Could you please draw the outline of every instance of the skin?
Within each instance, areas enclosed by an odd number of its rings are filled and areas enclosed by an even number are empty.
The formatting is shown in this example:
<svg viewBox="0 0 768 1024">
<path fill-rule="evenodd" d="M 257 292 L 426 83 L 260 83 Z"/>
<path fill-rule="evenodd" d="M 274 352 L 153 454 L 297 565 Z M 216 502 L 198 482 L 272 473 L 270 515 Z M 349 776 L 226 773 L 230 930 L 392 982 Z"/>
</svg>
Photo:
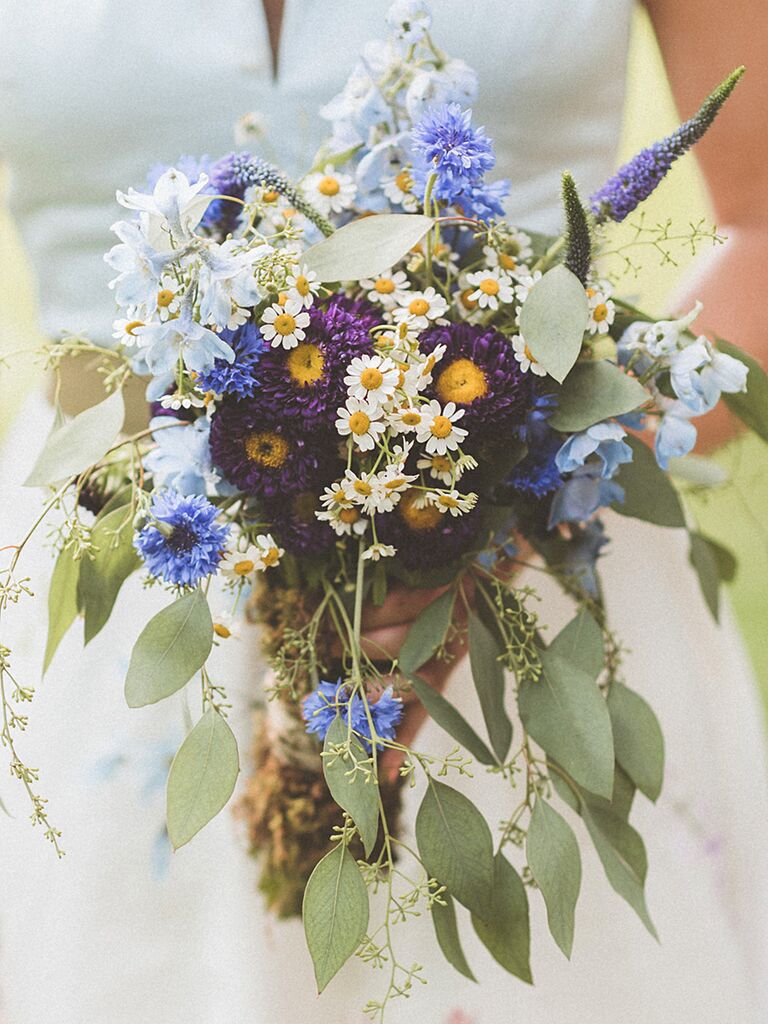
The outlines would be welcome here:
<svg viewBox="0 0 768 1024">
<path fill-rule="evenodd" d="M 728 337 L 764 364 L 768 361 L 768 342 L 760 300 L 768 291 L 768 134 L 765 129 L 768 102 L 768 16 L 761 0 L 738 0 L 728 5 L 719 0 L 645 0 L 658 40 L 677 105 L 683 117 L 690 116 L 715 84 L 737 65 L 746 64 L 748 71 L 712 130 L 695 149 L 708 186 L 718 227 L 729 239 L 714 258 L 699 266 L 679 298 L 679 312 L 687 311 L 698 298 L 704 303 L 704 311 L 695 324 L 698 332 Z M 364 626 L 371 649 L 397 654 L 415 616 L 442 591 L 437 590 L 411 591 L 392 589 L 382 607 L 365 611 Z M 730 440 L 740 428 L 722 404 L 697 422 L 700 450 L 707 451 Z M 454 664 L 465 652 L 463 641 L 453 645 L 451 662 L 430 661 L 419 672 L 434 688 L 443 689 Z M 284 0 L 262 0 L 268 25 L 275 74 Z M 397 738 L 409 745 L 427 715 L 419 703 L 409 701 Z M 388 750 L 382 757 L 382 770 L 394 776 L 402 758 Z"/>
</svg>

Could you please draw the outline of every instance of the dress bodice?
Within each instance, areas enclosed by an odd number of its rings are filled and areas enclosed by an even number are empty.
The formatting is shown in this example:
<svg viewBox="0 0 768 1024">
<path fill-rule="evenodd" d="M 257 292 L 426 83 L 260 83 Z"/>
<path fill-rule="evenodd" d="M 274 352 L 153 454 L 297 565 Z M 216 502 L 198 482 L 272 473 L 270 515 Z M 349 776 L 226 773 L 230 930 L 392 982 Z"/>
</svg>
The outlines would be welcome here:
<svg viewBox="0 0 768 1024">
<path fill-rule="evenodd" d="M 233 148 L 233 126 L 239 115 L 257 110 L 268 127 L 264 154 L 293 174 L 305 170 L 329 126 L 315 111 L 340 89 L 366 41 L 384 35 L 388 0 L 287 0 L 281 38 L 279 77 L 274 81 L 266 22 L 260 0 L 131 0 L 38 0 L 33 5 L 0 0 L 4 60 L 0 76 L 0 154 L 11 170 L 10 206 L 38 279 L 42 326 L 49 331 L 82 330 L 97 338 L 106 336 L 113 310 L 102 255 L 112 242 L 108 227 L 118 216 L 114 189 L 142 185 L 149 164 L 174 162 L 182 154 L 217 156 Z M 598 186 L 613 167 L 623 107 L 626 56 L 632 0 L 443 0 L 433 2 L 434 38 L 445 51 L 466 61 L 478 71 L 480 87 L 475 113 L 496 143 L 499 174 L 511 178 L 510 218 L 538 230 L 558 227 L 559 172 L 568 167 L 585 192 Z"/>
</svg>

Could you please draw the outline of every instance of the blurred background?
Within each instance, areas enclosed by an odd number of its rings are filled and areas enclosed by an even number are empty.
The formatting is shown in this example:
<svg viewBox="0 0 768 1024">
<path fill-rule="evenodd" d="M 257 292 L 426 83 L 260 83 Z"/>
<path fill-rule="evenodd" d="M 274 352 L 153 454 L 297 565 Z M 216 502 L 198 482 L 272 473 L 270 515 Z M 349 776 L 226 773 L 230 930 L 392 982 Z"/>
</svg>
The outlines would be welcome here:
<svg viewBox="0 0 768 1024">
<path fill-rule="evenodd" d="M 694 508 L 703 531 L 732 549 L 739 559 L 739 574 L 730 589 L 730 598 L 747 643 L 768 713 L 768 638 L 763 627 L 768 618 L 768 534 L 765 512 L 768 502 L 768 448 L 755 437 L 733 443 L 716 456 L 728 475 L 728 482 L 718 490 L 696 498 Z M 637 11 L 630 54 L 626 120 L 620 155 L 620 161 L 675 127 L 679 119 L 665 80 L 661 61 L 645 12 Z M 0 205 L 0 355 L 38 344 L 33 281 L 6 210 Z M 645 206 L 647 221 L 652 224 L 672 217 L 676 228 L 684 232 L 690 222 L 711 217 L 703 184 L 693 156 L 683 158 Z M 660 266 L 654 256 L 644 255 L 640 276 L 622 282 L 623 293 L 635 292 L 639 304 L 653 313 L 663 315 L 692 257 L 682 249 L 674 252 L 677 265 Z M 4 371 L 0 415 L 0 444 L 29 388 L 38 383 L 27 358 Z M 0 165 L 0 197 L 4 191 L 3 171 Z M 106 223 L 104 249 L 111 244 Z"/>
</svg>

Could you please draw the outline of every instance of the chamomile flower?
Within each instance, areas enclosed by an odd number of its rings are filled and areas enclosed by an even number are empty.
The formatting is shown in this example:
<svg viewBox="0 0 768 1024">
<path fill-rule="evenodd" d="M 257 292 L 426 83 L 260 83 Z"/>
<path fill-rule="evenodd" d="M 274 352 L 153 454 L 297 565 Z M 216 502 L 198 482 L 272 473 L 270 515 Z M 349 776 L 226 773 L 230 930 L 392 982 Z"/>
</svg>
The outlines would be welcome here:
<svg viewBox="0 0 768 1024">
<path fill-rule="evenodd" d="M 378 542 L 371 545 L 363 552 L 363 560 L 378 561 L 383 558 L 396 556 L 396 547 Z"/>
<path fill-rule="evenodd" d="M 162 320 L 166 320 L 170 317 L 176 315 L 180 309 L 180 289 L 179 284 L 175 277 L 168 275 L 164 275 L 160 282 L 160 286 L 157 293 L 156 302 L 158 316 Z"/>
<path fill-rule="evenodd" d="M 448 305 L 443 296 L 436 292 L 435 288 L 430 286 L 422 292 L 414 292 L 403 296 L 393 314 L 396 322 L 407 321 L 411 327 L 422 329 L 428 327 L 430 322 L 440 319 L 448 311 Z"/>
<path fill-rule="evenodd" d="M 455 517 L 471 511 L 477 503 L 477 495 L 473 493 L 463 495 L 453 488 L 447 491 L 428 491 L 426 495 L 427 503 L 438 509 L 442 513 L 447 513 Z"/>
<path fill-rule="evenodd" d="M 271 534 L 259 534 L 255 540 L 255 546 L 257 554 L 257 569 L 263 571 L 278 565 L 285 552 L 277 544 Z"/>
<path fill-rule="evenodd" d="M 392 397 L 400 379 L 400 371 L 391 358 L 366 354 L 355 358 L 349 363 L 344 381 L 350 396 L 380 406 L 386 404 Z"/>
<path fill-rule="evenodd" d="M 233 638 L 238 639 L 240 635 L 239 628 L 239 624 L 233 615 L 229 611 L 223 610 L 213 615 L 213 631 L 216 637 L 222 640 Z"/>
<path fill-rule="evenodd" d="M 405 405 L 391 412 L 388 418 L 389 427 L 392 433 L 397 434 L 411 433 L 416 431 L 424 419 L 424 415 L 418 407 L 409 405 Z"/>
<path fill-rule="evenodd" d="M 456 425 L 457 421 L 464 416 L 465 410 L 457 408 L 456 403 L 450 402 L 443 407 L 439 401 L 433 399 L 421 409 L 423 417 L 421 423 L 416 427 L 417 441 L 424 444 L 428 454 L 444 455 L 447 451 L 457 449 L 459 445 L 466 437 L 468 432 L 464 429 Z"/>
<path fill-rule="evenodd" d="M 381 513 L 392 511 L 399 501 L 401 496 L 418 477 L 405 473 L 404 463 L 400 462 L 389 466 L 382 472 L 378 474 L 378 481 L 381 491 L 377 505 L 377 511 Z"/>
<path fill-rule="evenodd" d="M 296 272 L 288 277 L 286 281 L 286 294 L 288 299 L 298 303 L 305 309 L 309 309 L 313 305 L 315 296 L 319 293 L 320 283 L 317 279 L 317 274 L 304 267 L 299 267 Z"/>
<path fill-rule="evenodd" d="M 500 240 L 500 247 L 485 246 L 483 251 L 489 266 L 498 267 L 509 273 L 516 272 L 526 265 L 527 261 L 532 255 L 531 238 L 525 232 L 512 230 L 509 234 L 505 234 Z"/>
<path fill-rule="evenodd" d="M 328 510 L 336 508 L 350 507 L 354 502 L 345 485 L 346 481 L 338 481 L 330 486 L 325 488 L 320 498 L 320 502 L 324 509 Z"/>
<path fill-rule="evenodd" d="M 314 513 L 318 520 L 328 523 L 338 536 L 361 536 L 367 529 L 369 521 L 356 506 L 344 505 L 337 505 Z"/>
<path fill-rule="evenodd" d="M 435 367 L 445 354 L 447 346 L 441 343 L 436 345 L 428 355 L 419 354 L 421 359 L 414 359 L 412 366 L 406 374 L 406 386 L 408 383 L 409 374 L 412 369 L 415 375 L 415 387 L 418 392 L 422 391 L 432 383 L 432 377 Z"/>
<path fill-rule="evenodd" d="M 259 568 L 261 560 L 261 552 L 255 544 L 249 544 L 245 550 L 230 550 L 226 552 L 220 565 L 221 572 L 227 578 L 234 581 L 249 580 Z"/>
<path fill-rule="evenodd" d="M 615 318 L 615 305 L 605 292 L 589 288 L 587 292 L 589 304 L 590 317 L 587 325 L 590 334 L 607 334 Z"/>
<path fill-rule="evenodd" d="M 521 303 L 525 301 L 534 285 L 542 278 L 542 271 L 536 270 L 532 274 L 526 273 L 521 273 L 515 276 L 516 283 L 515 290 L 517 300 Z"/>
<path fill-rule="evenodd" d="M 376 278 L 361 279 L 360 284 L 363 289 L 367 289 L 367 297 L 369 301 L 380 304 L 385 308 L 392 308 L 405 297 L 404 293 L 410 289 L 410 283 L 405 272 L 401 270 L 394 273 L 388 269 Z"/>
<path fill-rule="evenodd" d="M 511 338 L 514 356 L 519 364 L 522 371 L 527 372 L 530 370 L 535 376 L 546 376 L 546 371 L 537 361 L 531 352 L 522 336 L 515 334 Z"/>
<path fill-rule="evenodd" d="M 376 405 L 357 398 L 349 397 L 344 407 L 337 408 L 336 429 L 341 436 L 351 436 L 360 451 L 368 451 L 373 449 L 379 437 L 384 433 L 386 426 L 380 417 L 380 410 Z"/>
<path fill-rule="evenodd" d="M 139 343 L 139 337 L 135 332 L 137 328 L 145 327 L 145 322 L 138 319 L 130 319 L 124 318 L 115 320 L 113 324 L 113 332 L 112 337 L 123 344 L 130 347 Z"/>
<path fill-rule="evenodd" d="M 356 193 L 356 188 L 353 178 L 348 175 L 339 173 L 332 164 L 327 164 L 324 171 L 308 175 L 302 185 L 303 190 L 309 201 L 316 209 L 326 216 L 332 213 L 339 213 L 353 205 Z"/>
<path fill-rule="evenodd" d="M 473 273 L 467 274 L 466 279 L 469 284 L 475 286 L 474 290 L 467 296 L 469 302 L 476 302 L 481 309 L 497 310 L 500 303 L 509 303 L 515 300 L 515 287 L 510 277 L 504 272 L 496 267 L 488 270 L 483 270 Z"/>
<path fill-rule="evenodd" d="M 418 198 L 413 191 L 413 178 L 408 170 L 401 170 L 392 179 L 382 179 L 381 186 L 386 197 L 393 205 L 400 206 L 408 212 L 416 212 L 420 205 Z"/>
<path fill-rule="evenodd" d="M 431 478 L 449 486 L 458 478 L 454 468 L 455 464 L 449 455 L 446 454 L 442 455 L 434 455 L 419 458 L 416 464 L 418 469 L 428 471 Z"/>
<path fill-rule="evenodd" d="M 161 396 L 159 404 L 162 408 L 175 411 L 186 410 L 193 408 L 202 408 L 207 404 L 205 397 L 196 394 L 192 392 L 175 392 Z"/>
<path fill-rule="evenodd" d="M 305 328 L 309 327 L 310 319 L 309 314 L 303 310 L 300 303 L 288 297 L 283 305 L 275 303 L 268 307 L 262 315 L 260 331 L 265 340 L 275 348 L 282 347 L 286 349 L 295 348 L 305 337 Z"/>
<path fill-rule="evenodd" d="M 382 481 L 377 473 L 369 472 L 356 473 L 352 470 L 348 469 L 341 483 L 342 488 L 349 499 L 355 505 L 360 506 L 365 513 L 369 515 L 381 511 L 379 505 L 384 493 Z"/>
</svg>

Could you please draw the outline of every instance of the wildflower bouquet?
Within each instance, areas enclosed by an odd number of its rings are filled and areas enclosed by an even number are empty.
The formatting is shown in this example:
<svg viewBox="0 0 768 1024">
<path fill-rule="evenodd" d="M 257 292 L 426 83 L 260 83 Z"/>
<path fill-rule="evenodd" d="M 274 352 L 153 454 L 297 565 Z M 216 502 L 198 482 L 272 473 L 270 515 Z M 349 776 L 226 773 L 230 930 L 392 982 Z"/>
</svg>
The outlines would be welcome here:
<svg viewBox="0 0 768 1024">
<path fill-rule="evenodd" d="M 119 241 L 106 256 L 120 313 L 111 350 L 66 337 L 46 352 L 54 367 L 73 351 L 99 351 L 108 397 L 68 422 L 58 421 L 27 483 L 53 488 L 38 521 L 63 510 L 51 592 L 46 669 L 66 629 L 82 617 L 87 643 L 104 627 L 125 578 L 140 571 L 170 599 L 136 639 L 124 688 L 130 707 L 153 704 L 198 678 L 202 712 L 175 756 L 167 784 L 167 829 L 175 849 L 187 843 L 230 799 L 240 767 L 224 682 L 206 668 L 212 647 L 226 643 L 241 603 L 262 626 L 273 682 L 244 808 L 269 901 L 279 913 L 302 912 L 320 991 L 352 955 L 387 969 L 388 987 L 366 1010 L 380 1020 L 391 997 L 408 992 L 420 968 L 399 963 L 392 923 L 419 911 L 430 912 L 441 951 L 457 970 L 472 977 L 461 947 L 456 903 L 501 967 L 530 982 L 528 898 L 544 900 L 554 941 L 570 956 L 581 869 L 578 843 L 566 815 L 581 815 L 612 885 L 654 932 L 643 894 L 646 864 L 643 842 L 628 820 L 635 792 L 655 801 L 662 786 L 663 742 L 655 715 L 621 677 L 621 651 L 602 600 L 597 561 L 607 540 L 598 510 L 604 508 L 690 533 L 691 560 L 715 616 L 719 583 L 733 572 L 732 556 L 696 530 L 667 471 L 692 479 L 703 463 L 683 460 L 697 439 L 694 418 L 724 400 L 751 427 L 766 437 L 765 374 L 734 346 L 693 332 L 698 306 L 682 319 L 656 322 L 614 295 L 605 266 L 610 224 L 628 217 L 711 124 L 743 71 L 735 71 L 673 135 L 633 159 L 585 204 L 567 172 L 562 183 L 564 231 L 557 238 L 526 232 L 503 220 L 507 181 L 486 179 L 494 167 L 493 143 L 471 118 L 476 75 L 434 45 L 424 5 L 398 2 L 390 14 L 391 38 L 370 46 L 342 93 L 323 108 L 333 133 L 310 172 L 298 183 L 246 152 L 156 171 L 148 190 L 116 193 L 131 217 L 112 226 Z M 535 554 L 574 600 L 574 619 L 554 637 L 547 635 L 532 589 L 515 586 L 515 572 Z M 467 649 L 485 731 L 480 734 L 423 674 Z M 48 837 L 60 847 L 35 778 L 15 750 L 16 700 L 31 694 L 13 682 L 5 647 L 0 673 L 5 717 L 2 738 Z M 509 781 L 510 811 L 496 838 L 475 805 L 449 781 L 472 766 Z M 415 591 L 422 608 L 396 651 L 365 642 L 365 617 Z M 402 738 L 408 706 L 420 706 L 456 743 L 444 758 Z M 122 388 L 131 373 L 147 378 L 152 417 L 147 429 L 124 437 Z M 423 789 L 412 848 L 396 828 L 401 785 Z M 16 566 L 28 538 L 16 546 L 4 577 L 3 606 L 29 591 Z"/>
</svg>

